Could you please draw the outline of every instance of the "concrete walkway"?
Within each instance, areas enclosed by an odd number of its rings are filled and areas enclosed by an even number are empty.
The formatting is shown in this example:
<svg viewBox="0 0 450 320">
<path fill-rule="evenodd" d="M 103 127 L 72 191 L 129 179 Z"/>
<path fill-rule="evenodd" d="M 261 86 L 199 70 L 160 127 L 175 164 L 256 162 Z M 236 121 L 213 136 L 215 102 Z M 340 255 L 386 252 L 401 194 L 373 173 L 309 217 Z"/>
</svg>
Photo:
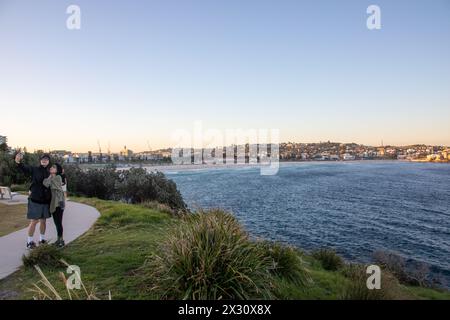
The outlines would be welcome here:
<svg viewBox="0 0 450 320">
<path fill-rule="evenodd" d="M 10 194 L 14 197 L 11 199 L 6 198 L 2 199 L 0 197 L 0 203 L 6 205 L 15 205 L 20 204 L 27 203 L 27 198 L 21 197 L 18 193 L 14 193 L 14 192 Z"/>
<path fill-rule="evenodd" d="M 66 244 L 74 240 L 87 231 L 94 223 L 100 215 L 96 209 L 90 206 L 74 202 L 68 201 L 65 209 L 63 218 L 64 238 Z M 4 278 L 16 271 L 22 264 L 22 256 L 28 252 L 26 248 L 27 228 L 0 237 L 0 279 Z M 56 230 L 52 218 L 47 220 L 46 239 L 52 241 L 56 240 Z M 27 201 L 27 197 L 22 195 L 17 195 L 13 198 L 22 203 Z M 39 224 L 35 233 L 35 242 L 37 243 L 39 239 Z"/>
</svg>

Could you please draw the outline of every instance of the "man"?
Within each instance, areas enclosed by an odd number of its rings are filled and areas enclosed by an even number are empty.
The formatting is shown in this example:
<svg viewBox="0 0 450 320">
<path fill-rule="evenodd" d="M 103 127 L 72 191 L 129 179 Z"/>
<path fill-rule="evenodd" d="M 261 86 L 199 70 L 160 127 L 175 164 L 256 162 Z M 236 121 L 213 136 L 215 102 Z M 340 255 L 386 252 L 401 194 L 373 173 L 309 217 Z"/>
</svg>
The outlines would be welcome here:
<svg viewBox="0 0 450 320">
<path fill-rule="evenodd" d="M 31 176 L 32 180 L 29 193 L 27 217 L 30 221 L 28 230 L 27 247 L 28 249 L 32 249 L 36 247 L 34 240 L 34 235 L 37 223 L 40 223 L 40 235 L 39 244 L 45 244 L 46 219 L 50 217 L 49 205 L 51 201 L 51 193 L 50 189 L 45 187 L 43 183 L 44 179 L 48 178 L 50 174 L 49 171 L 50 157 L 47 153 L 40 157 L 40 166 L 35 167 L 26 165 L 22 163 L 23 154 L 19 153 L 15 156 L 15 161 L 19 170 L 20 170 L 25 174 Z"/>
</svg>

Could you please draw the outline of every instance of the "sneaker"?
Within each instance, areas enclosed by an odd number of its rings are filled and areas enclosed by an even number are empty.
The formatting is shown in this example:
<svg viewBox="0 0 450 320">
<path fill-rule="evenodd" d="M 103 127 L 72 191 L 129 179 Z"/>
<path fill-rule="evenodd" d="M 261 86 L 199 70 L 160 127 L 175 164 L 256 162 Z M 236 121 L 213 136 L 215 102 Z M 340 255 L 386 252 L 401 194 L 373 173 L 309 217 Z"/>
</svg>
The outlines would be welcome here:
<svg viewBox="0 0 450 320">
<path fill-rule="evenodd" d="M 39 241 L 39 245 L 43 245 L 47 244 L 47 240 L 44 239 Z"/>
<path fill-rule="evenodd" d="M 28 250 L 29 248 L 30 250 L 36 248 L 36 245 L 34 241 L 30 241 L 32 242 L 28 242 L 26 246 Z"/>
<path fill-rule="evenodd" d="M 55 246 L 59 248 L 61 248 L 65 246 L 65 244 L 64 240 L 60 239 L 56 240 L 53 244 Z"/>
</svg>

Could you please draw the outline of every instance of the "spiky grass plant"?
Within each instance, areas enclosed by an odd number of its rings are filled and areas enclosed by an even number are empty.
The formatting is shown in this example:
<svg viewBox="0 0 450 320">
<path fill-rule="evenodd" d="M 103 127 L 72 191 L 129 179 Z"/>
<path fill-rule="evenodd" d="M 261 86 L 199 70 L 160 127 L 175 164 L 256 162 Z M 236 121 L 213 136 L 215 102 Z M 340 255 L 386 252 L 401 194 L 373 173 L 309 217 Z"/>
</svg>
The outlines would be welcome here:
<svg viewBox="0 0 450 320">
<path fill-rule="evenodd" d="M 291 246 L 275 242 L 261 241 L 258 245 L 266 257 L 270 259 L 272 265 L 270 271 L 273 275 L 280 277 L 297 285 L 303 287 L 312 283 L 311 277 L 306 264 L 302 258 L 302 254 L 298 249 Z"/>
<path fill-rule="evenodd" d="M 270 288 L 271 284 L 269 270 L 271 266 L 271 261 L 262 251 L 258 249 L 256 244 L 250 241 L 247 234 L 236 219 L 231 215 L 219 210 L 212 210 L 193 214 L 186 216 L 181 224 L 173 229 L 166 242 L 162 246 L 159 254 L 151 257 L 142 269 L 148 273 L 148 289 L 158 292 L 161 298 L 170 299 L 232 299 L 269 298 L 271 294 Z"/>
<path fill-rule="evenodd" d="M 339 269 L 344 266 L 344 262 L 342 258 L 332 249 L 323 248 L 312 252 L 312 256 L 321 263 L 322 267 L 326 270 L 331 271 L 335 271 Z"/>
<path fill-rule="evenodd" d="M 405 299 L 411 298 L 402 291 L 398 281 L 392 274 L 384 270 L 381 275 L 381 289 L 368 289 L 367 282 L 368 275 L 366 272 L 366 266 L 357 264 L 350 264 L 343 267 L 341 271 L 344 276 L 350 281 L 342 288 L 342 292 L 339 297 L 344 300 L 382 300 Z"/>
<path fill-rule="evenodd" d="M 55 246 L 47 244 L 41 245 L 34 249 L 30 251 L 27 255 L 23 255 L 22 259 L 24 266 L 28 268 L 33 268 L 36 264 L 44 267 L 59 267 L 63 266 L 60 260 L 63 258 L 62 251 Z"/>
</svg>

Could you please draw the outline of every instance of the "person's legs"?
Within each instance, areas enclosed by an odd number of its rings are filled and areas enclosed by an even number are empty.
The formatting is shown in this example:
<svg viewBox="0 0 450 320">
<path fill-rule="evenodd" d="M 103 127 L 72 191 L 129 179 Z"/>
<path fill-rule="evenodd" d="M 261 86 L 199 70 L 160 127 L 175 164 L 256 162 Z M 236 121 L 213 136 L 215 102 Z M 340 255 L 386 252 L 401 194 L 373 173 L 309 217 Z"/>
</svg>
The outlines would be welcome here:
<svg viewBox="0 0 450 320">
<path fill-rule="evenodd" d="M 36 224 L 40 221 L 36 219 L 30 219 L 30 221 L 28 229 L 27 248 L 31 249 L 35 247 L 34 239 L 33 239 L 36 227 Z"/>
<path fill-rule="evenodd" d="M 57 207 L 55 212 L 53 213 L 53 217 L 57 232 L 58 240 L 63 238 L 63 227 L 62 223 L 63 215 L 63 210 L 59 207 Z"/>
<path fill-rule="evenodd" d="M 31 239 L 34 235 L 37 223 L 40 221 L 38 220 L 33 219 L 31 220 L 30 221 L 28 231 L 28 237 L 31 237 Z"/>
<path fill-rule="evenodd" d="M 40 226 L 40 243 L 44 243 L 46 242 L 45 238 L 46 226 L 46 220 L 45 218 L 41 218 L 40 220 L 39 218 Z"/>
</svg>

